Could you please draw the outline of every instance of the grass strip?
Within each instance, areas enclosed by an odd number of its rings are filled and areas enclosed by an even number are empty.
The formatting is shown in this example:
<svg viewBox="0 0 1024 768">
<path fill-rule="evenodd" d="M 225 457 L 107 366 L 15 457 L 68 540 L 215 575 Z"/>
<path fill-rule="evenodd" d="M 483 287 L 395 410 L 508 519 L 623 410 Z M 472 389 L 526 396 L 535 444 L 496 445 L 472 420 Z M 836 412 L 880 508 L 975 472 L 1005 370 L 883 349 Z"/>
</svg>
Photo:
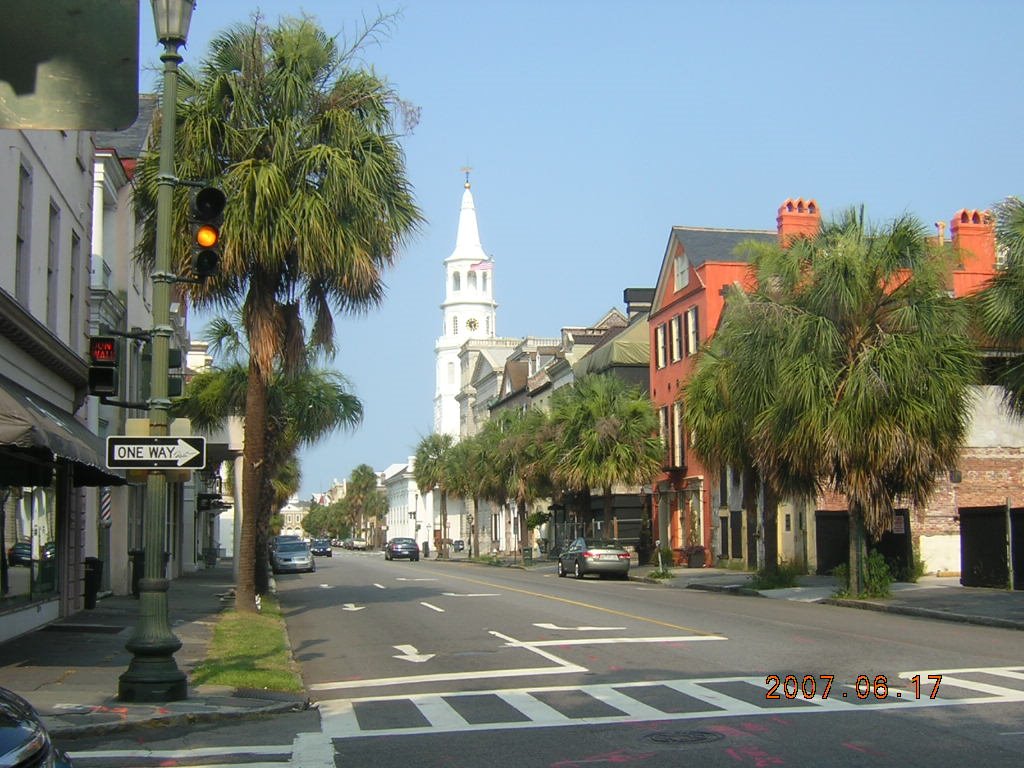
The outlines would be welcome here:
<svg viewBox="0 0 1024 768">
<path fill-rule="evenodd" d="M 292 658 L 285 623 L 275 596 L 265 595 L 262 599 L 262 608 L 260 613 L 240 613 L 234 610 L 223 613 L 217 622 L 206 659 L 197 666 L 190 675 L 192 685 L 218 685 L 236 688 L 288 692 L 302 692 L 304 688 Z"/>
</svg>

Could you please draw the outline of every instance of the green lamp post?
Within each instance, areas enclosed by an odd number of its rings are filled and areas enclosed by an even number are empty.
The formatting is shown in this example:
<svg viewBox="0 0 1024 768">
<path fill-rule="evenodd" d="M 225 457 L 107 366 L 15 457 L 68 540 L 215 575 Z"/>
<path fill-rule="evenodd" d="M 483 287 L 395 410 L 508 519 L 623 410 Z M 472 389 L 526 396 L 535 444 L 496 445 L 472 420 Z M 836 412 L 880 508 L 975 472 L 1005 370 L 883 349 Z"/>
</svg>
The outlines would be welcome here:
<svg viewBox="0 0 1024 768">
<path fill-rule="evenodd" d="M 174 172 L 175 129 L 178 69 L 181 58 L 178 49 L 185 44 L 194 5 L 193 0 L 151 0 L 158 41 L 163 45 L 163 101 L 156 217 L 157 229 L 153 293 L 152 361 L 149 412 L 151 436 L 166 436 L 168 432 L 168 414 L 170 403 L 167 390 L 169 341 L 173 331 L 170 322 L 170 289 L 176 278 L 170 271 L 171 208 L 174 187 L 177 182 Z M 139 622 L 125 647 L 134 655 L 128 668 L 119 678 L 118 697 L 123 702 L 164 702 L 186 699 L 188 694 L 187 676 L 176 665 L 174 655 L 182 643 L 171 631 L 168 619 L 167 582 L 163 563 L 164 523 L 168 505 L 167 477 L 162 471 L 152 470 L 148 475 L 143 527 L 144 569 L 139 584 Z"/>
</svg>

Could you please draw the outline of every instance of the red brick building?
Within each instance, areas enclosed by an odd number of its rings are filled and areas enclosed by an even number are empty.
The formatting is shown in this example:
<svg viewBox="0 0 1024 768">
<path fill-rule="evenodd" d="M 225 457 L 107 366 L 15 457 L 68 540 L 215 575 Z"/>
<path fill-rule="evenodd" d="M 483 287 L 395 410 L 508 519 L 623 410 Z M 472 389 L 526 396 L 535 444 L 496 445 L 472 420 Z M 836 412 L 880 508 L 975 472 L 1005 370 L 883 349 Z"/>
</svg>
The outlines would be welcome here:
<svg viewBox="0 0 1024 768">
<path fill-rule="evenodd" d="M 672 549 L 678 562 L 710 565 L 722 559 L 738 560 L 756 568 L 761 531 L 756 510 L 742 509 L 740 472 L 711 473 L 689 449 L 689 436 L 684 432 L 679 394 L 693 368 L 696 352 L 718 326 L 724 304 L 723 288 L 734 283 L 749 284 L 751 274 L 737 246 L 747 240 L 788 242 L 795 237 L 815 234 L 820 225 L 820 210 L 815 200 L 789 199 L 778 208 L 775 231 L 673 227 L 663 258 L 650 315 L 650 394 L 659 412 L 666 454 L 662 473 L 652 485 L 652 525 L 655 538 Z M 1020 521 L 1020 513 L 1005 514 L 1006 500 L 1016 495 L 1019 507 L 1024 489 L 1024 425 L 1010 419 L 1000 406 L 998 389 L 979 386 L 974 417 L 960 467 L 943 480 L 927 508 L 903 511 L 893 520 L 892 535 L 877 543 L 909 563 L 912 545 L 931 571 L 959 571 L 962 558 L 971 560 L 973 570 L 992 571 L 987 580 L 997 579 L 1014 560 L 1004 552 L 1002 567 L 991 566 L 999 527 L 994 510 L 1002 508 L 1003 531 L 1009 519 Z M 784 504 L 778 512 L 779 556 L 824 573 L 845 560 L 847 528 L 845 499 L 828 495 L 811 506 Z M 993 224 L 987 211 L 959 210 L 950 223 L 951 242 L 962 258 L 952 275 L 950 289 L 958 298 L 978 290 L 995 271 L 997 258 Z M 1024 549 L 1024 530 L 1020 531 L 1019 549 Z M 944 238 L 945 224 L 939 223 L 939 238 Z"/>
</svg>

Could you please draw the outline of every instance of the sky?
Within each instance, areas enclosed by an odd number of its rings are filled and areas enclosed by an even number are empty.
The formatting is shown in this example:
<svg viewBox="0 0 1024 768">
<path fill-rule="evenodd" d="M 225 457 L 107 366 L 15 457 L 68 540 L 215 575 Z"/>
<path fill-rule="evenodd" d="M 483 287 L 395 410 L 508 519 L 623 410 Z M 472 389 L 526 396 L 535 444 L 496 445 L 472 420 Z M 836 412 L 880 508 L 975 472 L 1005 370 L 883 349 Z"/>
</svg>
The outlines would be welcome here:
<svg viewBox="0 0 1024 768">
<path fill-rule="evenodd" d="M 930 227 L 965 207 L 983 209 L 1010 195 L 1024 194 L 1024 102 L 1019 89 L 1024 80 L 1024 4 L 1016 0 L 881 0 L 695 1 L 685 0 L 408 0 L 402 4 L 327 0 L 249 3 L 198 0 L 184 54 L 185 65 L 198 65 L 216 33 L 249 19 L 256 7 L 270 23 L 284 15 L 309 14 L 328 32 L 349 40 L 380 14 L 397 14 L 387 35 L 361 52 L 361 62 L 389 80 L 403 98 L 422 109 L 419 124 L 403 140 L 408 178 L 426 222 L 398 256 L 382 306 L 362 316 L 337 318 L 338 353 L 331 365 L 346 375 L 365 409 L 363 424 L 303 451 L 300 498 L 308 499 L 365 462 L 379 471 L 406 460 L 433 427 L 434 343 L 442 331 L 443 261 L 454 249 L 466 165 L 470 175 L 483 248 L 493 257 L 498 336 L 558 337 L 562 327 L 588 325 L 622 302 L 624 288 L 654 287 L 672 226 L 774 229 L 777 209 L 787 198 L 814 198 L 826 218 L 860 205 L 875 224 L 909 212 Z M 139 27 L 143 90 L 160 57 L 148 4 L 143 3 Z M 202 338 L 202 320 L 191 319 L 192 338 Z"/>
</svg>

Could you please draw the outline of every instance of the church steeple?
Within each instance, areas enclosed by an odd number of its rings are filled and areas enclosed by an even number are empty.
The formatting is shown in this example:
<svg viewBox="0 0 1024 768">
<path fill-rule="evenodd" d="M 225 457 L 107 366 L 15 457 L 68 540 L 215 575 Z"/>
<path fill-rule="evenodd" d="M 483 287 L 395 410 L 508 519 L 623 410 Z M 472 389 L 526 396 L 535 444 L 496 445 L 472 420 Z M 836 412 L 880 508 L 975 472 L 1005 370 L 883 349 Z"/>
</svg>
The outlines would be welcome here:
<svg viewBox="0 0 1024 768">
<path fill-rule="evenodd" d="M 466 175 L 457 232 L 455 249 L 448 260 L 461 259 L 470 259 L 476 262 L 486 260 L 487 256 L 483 249 L 480 238 L 474 201 L 469 180 L 469 168 L 463 168 Z"/>
<path fill-rule="evenodd" d="M 459 360 L 459 350 L 467 340 L 493 338 L 497 335 L 493 279 L 495 261 L 487 255 L 481 243 L 474 200 L 469 179 L 469 169 L 465 168 L 466 176 L 459 217 L 455 248 L 444 262 L 445 292 L 441 308 L 443 317 L 442 334 L 436 341 L 435 431 L 459 435 L 459 404 L 456 398 L 461 386 Z"/>
</svg>

